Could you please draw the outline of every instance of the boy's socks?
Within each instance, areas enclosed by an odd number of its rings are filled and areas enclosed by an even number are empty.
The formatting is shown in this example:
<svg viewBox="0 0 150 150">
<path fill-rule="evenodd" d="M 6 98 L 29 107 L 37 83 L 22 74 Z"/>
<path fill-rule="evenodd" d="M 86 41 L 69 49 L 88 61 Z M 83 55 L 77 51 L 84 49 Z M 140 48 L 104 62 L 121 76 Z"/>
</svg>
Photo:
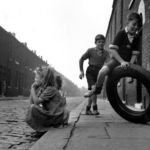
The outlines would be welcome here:
<svg viewBox="0 0 150 150">
<path fill-rule="evenodd" d="M 88 115 L 93 115 L 93 114 L 90 109 L 92 108 L 90 106 L 86 106 L 86 110 L 85 114 Z"/>
<path fill-rule="evenodd" d="M 85 93 L 84 97 L 86 98 L 90 97 L 95 94 L 100 94 L 102 89 L 102 87 L 98 87 L 96 84 L 95 88 L 90 91 L 86 93 Z"/>
</svg>

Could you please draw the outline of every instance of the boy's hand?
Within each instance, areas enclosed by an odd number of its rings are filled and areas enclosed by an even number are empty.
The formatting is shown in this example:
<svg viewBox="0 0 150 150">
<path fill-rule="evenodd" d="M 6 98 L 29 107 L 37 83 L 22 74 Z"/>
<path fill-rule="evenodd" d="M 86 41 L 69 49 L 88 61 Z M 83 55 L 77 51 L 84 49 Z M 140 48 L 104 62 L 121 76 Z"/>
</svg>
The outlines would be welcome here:
<svg viewBox="0 0 150 150">
<path fill-rule="evenodd" d="M 125 71 L 130 65 L 130 63 L 128 62 L 123 61 L 121 64 L 121 66 Z"/>
<path fill-rule="evenodd" d="M 85 72 L 81 71 L 79 77 L 80 79 L 84 78 L 84 73 Z"/>
</svg>

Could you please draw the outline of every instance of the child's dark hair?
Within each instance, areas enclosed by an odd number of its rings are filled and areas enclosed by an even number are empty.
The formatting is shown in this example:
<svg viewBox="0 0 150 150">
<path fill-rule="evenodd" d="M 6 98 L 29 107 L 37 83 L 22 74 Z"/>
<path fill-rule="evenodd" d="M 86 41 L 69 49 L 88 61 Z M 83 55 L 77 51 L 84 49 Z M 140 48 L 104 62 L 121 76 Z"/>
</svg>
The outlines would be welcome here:
<svg viewBox="0 0 150 150">
<path fill-rule="evenodd" d="M 104 40 L 105 42 L 105 38 L 104 35 L 100 34 L 98 34 L 97 36 L 96 34 L 95 41 L 95 45 L 97 41 L 100 40 Z"/>
<path fill-rule="evenodd" d="M 140 25 L 142 21 L 142 20 L 141 16 L 139 16 L 141 15 L 135 12 L 131 12 L 131 13 L 127 15 L 127 22 L 131 21 L 135 19 L 139 22 Z"/>
<path fill-rule="evenodd" d="M 56 82 L 56 86 L 58 90 L 61 90 L 62 86 L 63 83 L 62 78 L 60 75 L 56 75 L 56 79 L 55 77 Z"/>
</svg>

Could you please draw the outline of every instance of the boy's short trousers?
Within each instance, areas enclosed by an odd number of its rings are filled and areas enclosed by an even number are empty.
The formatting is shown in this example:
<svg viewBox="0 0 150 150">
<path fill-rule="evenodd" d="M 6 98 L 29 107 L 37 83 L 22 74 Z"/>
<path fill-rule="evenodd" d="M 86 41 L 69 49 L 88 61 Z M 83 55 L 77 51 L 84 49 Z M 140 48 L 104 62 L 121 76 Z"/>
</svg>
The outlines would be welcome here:
<svg viewBox="0 0 150 150">
<path fill-rule="evenodd" d="M 94 86 L 97 81 L 97 78 L 100 68 L 96 67 L 90 65 L 90 67 L 89 65 L 86 71 L 86 75 L 88 86 L 88 90 L 91 90 L 91 86 L 92 88 L 93 84 Z"/>
<path fill-rule="evenodd" d="M 107 66 L 110 70 L 110 72 L 115 68 L 121 64 L 116 60 L 117 59 L 111 58 L 109 62 L 104 65 L 105 66 Z"/>
<path fill-rule="evenodd" d="M 101 68 L 99 68 L 92 66 L 88 66 L 87 70 L 86 71 L 86 75 L 88 86 L 88 90 L 91 90 L 91 87 L 97 82 L 97 78 L 99 71 Z M 121 64 L 116 60 L 117 59 L 111 58 L 109 62 L 104 65 L 105 66 L 107 66 L 110 70 L 110 72 L 115 68 Z"/>
</svg>

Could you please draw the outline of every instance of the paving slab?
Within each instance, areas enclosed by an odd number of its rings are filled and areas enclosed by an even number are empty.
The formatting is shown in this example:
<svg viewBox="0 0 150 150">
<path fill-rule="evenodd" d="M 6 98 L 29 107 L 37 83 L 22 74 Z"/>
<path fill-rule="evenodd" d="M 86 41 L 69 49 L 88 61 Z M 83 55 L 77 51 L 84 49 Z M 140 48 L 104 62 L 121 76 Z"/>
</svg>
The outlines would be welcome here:
<svg viewBox="0 0 150 150">
<path fill-rule="evenodd" d="M 136 124 L 129 122 L 125 120 L 116 113 L 112 108 L 108 101 L 99 99 L 98 102 L 98 107 L 101 114 L 96 116 L 94 115 L 85 115 L 85 111 L 87 102 L 86 100 L 81 104 L 73 111 L 71 113 L 69 121 L 69 127 L 65 128 L 50 130 L 39 140 L 36 143 L 30 150 L 86 150 L 150 150 L 150 124 Z"/>
<path fill-rule="evenodd" d="M 65 128 L 61 127 L 63 128 L 59 128 L 53 129 L 53 128 L 48 131 L 29 149 L 32 150 L 62 150 L 66 149 L 67 145 L 69 140 L 72 135 L 73 131 L 75 127 L 76 122 L 78 121 L 81 113 L 84 108 L 85 104 L 86 104 L 86 100 L 84 100 L 77 108 L 72 111 L 71 111 L 69 119 L 69 125 Z"/>
<path fill-rule="evenodd" d="M 150 140 L 148 139 L 116 139 L 98 139 L 94 137 L 92 138 L 83 138 L 85 139 L 77 138 L 79 139 L 73 138 L 71 139 L 67 148 L 67 150 L 149 150 L 150 148 L 150 143 L 149 145 Z"/>
<path fill-rule="evenodd" d="M 149 142 L 150 140 L 150 126 L 148 125 L 136 124 L 129 122 L 125 120 L 116 113 L 111 107 L 108 101 L 105 101 L 101 100 L 99 101 L 98 102 L 98 106 L 100 113 L 100 115 L 96 116 L 89 116 L 85 115 L 85 107 L 81 115 L 79 121 L 77 122 L 73 133 L 71 138 L 70 139 L 68 144 L 66 150 L 92 150 L 90 149 L 97 150 L 149 150 L 150 148 Z"/>
</svg>

